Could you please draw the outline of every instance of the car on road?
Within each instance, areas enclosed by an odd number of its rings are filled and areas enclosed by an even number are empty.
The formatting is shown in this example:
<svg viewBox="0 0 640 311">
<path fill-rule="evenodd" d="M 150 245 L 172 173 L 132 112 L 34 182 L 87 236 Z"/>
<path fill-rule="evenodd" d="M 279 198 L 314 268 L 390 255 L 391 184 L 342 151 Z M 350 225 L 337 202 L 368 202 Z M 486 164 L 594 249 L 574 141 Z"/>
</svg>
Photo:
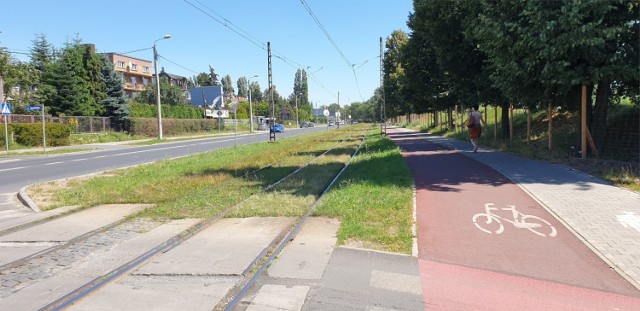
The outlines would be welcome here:
<svg viewBox="0 0 640 311">
<path fill-rule="evenodd" d="M 274 132 L 283 133 L 284 131 L 284 126 L 278 122 L 271 127 L 271 131 Z"/>
<path fill-rule="evenodd" d="M 308 127 L 308 126 L 307 122 L 304 122 L 304 121 L 300 123 L 300 128 L 304 128 Z"/>
<path fill-rule="evenodd" d="M 307 127 L 314 127 L 314 123 L 312 122 L 308 122 L 307 125 Z"/>
<path fill-rule="evenodd" d="M 334 124 L 335 126 L 334 121 L 328 121 L 328 124 L 326 125 L 330 126 L 334 126 Z"/>
<path fill-rule="evenodd" d="M 258 126 L 258 130 L 261 131 L 266 131 L 267 129 L 267 124 L 265 123 L 259 123 Z"/>
</svg>

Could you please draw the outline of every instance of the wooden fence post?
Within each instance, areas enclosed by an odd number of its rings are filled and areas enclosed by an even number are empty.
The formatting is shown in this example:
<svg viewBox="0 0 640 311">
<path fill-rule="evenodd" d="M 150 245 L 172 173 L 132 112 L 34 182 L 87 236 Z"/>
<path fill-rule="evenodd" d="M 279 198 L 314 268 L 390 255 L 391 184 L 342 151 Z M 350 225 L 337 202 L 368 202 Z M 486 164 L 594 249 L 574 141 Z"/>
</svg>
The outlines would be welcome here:
<svg viewBox="0 0 640 311">
<path fill-rule="evenodd" d="M 552 111 L 552 105 L 551 101 L 549 101 L 548 106 L 548 150 L 551 150 L 552 148 L 552 120 L 553 116 Z"/>
<path fill-rule="evenodd" d="M 497 105 L 495 105 L 494 108 L 494 144 L 497 143 L 497 130 L 498 116 L 498 112 Z"/>
<path fill-rule="evenodd" d="M 513 141 L 513 105 L 510 101 L 509 108 L 509 127 L 510 141 Z"/>
<path fill-rule="evenodd" d="M 527 113 L 527 145 L 530 145 L 531 139 L 531 128 L 532 118 L 531 111 L 528 107 L 526 111 Z"/>
<path fill-rule="evenodd" d="M 587 110 L 586 85 L 582 85 L 581 111 L 581 155 L 582 159 L 586 159 L 587 151 L 587 141 L 586 143 L 587 137 L 586 133 L 587 131 Z"/>
</svg>

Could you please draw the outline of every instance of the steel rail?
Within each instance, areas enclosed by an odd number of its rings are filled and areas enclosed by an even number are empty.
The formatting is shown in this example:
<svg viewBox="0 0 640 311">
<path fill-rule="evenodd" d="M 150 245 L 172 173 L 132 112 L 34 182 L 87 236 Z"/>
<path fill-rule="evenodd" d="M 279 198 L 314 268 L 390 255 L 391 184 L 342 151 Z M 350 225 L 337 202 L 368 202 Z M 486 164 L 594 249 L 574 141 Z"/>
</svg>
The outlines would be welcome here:
<svg viewBox="0 0 640 311">
<path fill-rule="evenodd" d="M 278 246 L 261 266 L 257 272 L 246 282 L 242 288 L 224 310 L 227 311 L 232 311 L 250 288 L 287 244 L 294 239 L 300 229 L 307 219 L 315 209 L 317 205 L 324 196 L 331 188 L 338 179 L 347 168 L 355 157 L 359 151 L 366 139 L 366 136 L 365 136 L 354 153 L 351 156 L 349 160 L 343 168 L 338 173 L 334 178 L 327 186 L 322 193 L 308 209 L 295 226 L 286 237 L 286 238 L 282 240 Z"/>
<path fill-rule="evenodd" d="M 40 310 L 62 310 L 81 299 L 142 264 L 149 259 L 160 253 L 164 253 L 176 247 L 196 234 L 202 231 L 259 193 L 263 193 L 293 176 L 309 165 L 328 153 L 348 139 L 344 139 L 321 154 L 315 157 L 302 166 L 266 187 L 262 188 L 258 193 L 254 194 L 230 207 L 209 220 L 205 220 L 194 225 L 130 261 L 118 267 L 103 275 L 99 276 L 41 308 Z M 290 228 L 285 228 L 281 233 L 276 236 L 251 263 L 242 273 L 245 274 L 279 241 L 281 241 L 283 237 Z M 254 172 L 273 166 L 275 162 Z"/>
</svg>

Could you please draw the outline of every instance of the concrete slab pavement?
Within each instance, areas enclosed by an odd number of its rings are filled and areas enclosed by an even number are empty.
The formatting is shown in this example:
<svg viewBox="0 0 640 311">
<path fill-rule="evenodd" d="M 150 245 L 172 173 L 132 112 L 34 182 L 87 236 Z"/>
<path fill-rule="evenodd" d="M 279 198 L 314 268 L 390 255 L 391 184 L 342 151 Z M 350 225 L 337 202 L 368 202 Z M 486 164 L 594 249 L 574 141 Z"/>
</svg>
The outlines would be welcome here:
<svg viewBox="0 0 640 311">
<path fill-rule="evenodd" d="M 123 219 L 134 212 L 141 210 L 148 206 L 144 204 L 115 204 L 113 205 L 102 205 L 90 208 L 38 225 L 5 235 L 0 237 L 0 242 L 64 242 Z"/>
<path fill-rule="evenodd" d="M 42 280 L 0 300 L 0 310 L 11 310 L 15 311 L 30 310 L 36 310 L 41 308 L 81 286 L 130 261 L 149 249 L 166 241 L 170 238 L 200 221 L 196 219 L 183 219 L 174 221 L 161 225 L 130 240 L 125 240 L 114 248 L 93 254 L 80 263 L 50 278 Z"/>
<path fill-rule="evenodd" d="M 277 261 L 269 268 L 268 275 L 272 277 L 285 278 L 312 279 L 320 279 L 329 260 L 337 240 L 336 233 L 339 227 L 339 221 L 327 218 L 312 217 L 307 219 L 302 229 L 298 234 L 293 241 L 291 241 L 279 256 Z"/>
<path fill-rule="evenodd" d="M 133 275 L 240 275 L 282 230 L 293 223 L 294 218 L 288 217 L 254 217 L 250 218 L 229 218 L 220 220 L 183 243 L 149 262 L 135 271 Z"/>
</svg>

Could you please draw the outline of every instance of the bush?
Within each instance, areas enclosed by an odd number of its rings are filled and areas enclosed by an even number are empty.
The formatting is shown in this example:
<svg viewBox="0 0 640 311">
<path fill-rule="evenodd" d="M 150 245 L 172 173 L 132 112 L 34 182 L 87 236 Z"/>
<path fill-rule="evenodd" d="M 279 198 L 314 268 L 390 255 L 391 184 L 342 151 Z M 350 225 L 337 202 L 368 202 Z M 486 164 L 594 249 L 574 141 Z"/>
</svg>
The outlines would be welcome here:
<svg viewBox="0 0 640 311">
<path fill-rule="evenodd" d="M 213 129 L 218 127 L 215 119 L 162 119 L 163 134 L 176 135 L 211 131 Z M 131 135 L 139 135 L 151 137 L 158 135 L 156 118 L 130 118 L 126 121 L 125 130 Z"/>
<path fill-rule="evenodd" d="M 13 123 L 8 125 L 8 133 L 14 133 L 14 138 L 15 142 L 21 145 L 32 147 L 37 147 L 42 146 L 43 139 L 42 134 L 42 123 Z M 45 126 L 47 146 L 66 146 L 70 145 L 70 137 L 71 131 L 67 125 L 56 123 L 46 123 Z M 5 143 L 4 131 L 0 131 L 0 140 Z"/>
<path fill-rule="evenodd" d="M 203 117 L 203 109 L 189 105 L 161 105 L 162 113 L 162 118 L 189 119 L 197 119 Z M 130 117 L 135 118 L 153 118 L 157 117 L 157 105 L 143 104 L 142 103 L 130 102 L 129 107 Z"/>
</svg>

